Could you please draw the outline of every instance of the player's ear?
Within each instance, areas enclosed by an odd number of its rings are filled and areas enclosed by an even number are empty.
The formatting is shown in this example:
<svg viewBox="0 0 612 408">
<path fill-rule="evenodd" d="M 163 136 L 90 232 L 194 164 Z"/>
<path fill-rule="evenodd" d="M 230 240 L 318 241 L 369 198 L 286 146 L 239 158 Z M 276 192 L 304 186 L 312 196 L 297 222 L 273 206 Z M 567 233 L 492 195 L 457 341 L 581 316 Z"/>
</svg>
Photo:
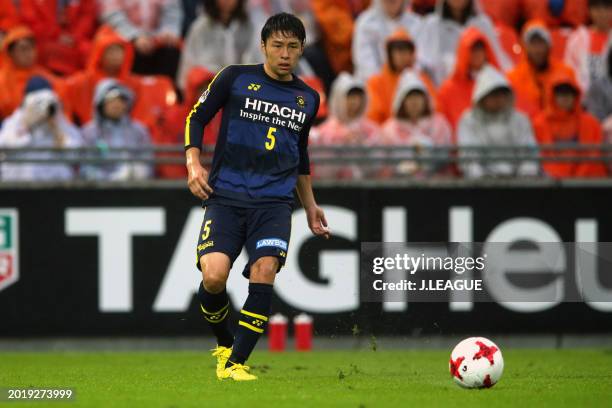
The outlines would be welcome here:
<svg viewBox="0 0 612 408">
<path fill-rule="evenodd" d="M 265 55 L 266 53 L 265 46 L 265 42 L 262 40 L 260 43 L 260 48 L 261 52 Z"/>
</svg>

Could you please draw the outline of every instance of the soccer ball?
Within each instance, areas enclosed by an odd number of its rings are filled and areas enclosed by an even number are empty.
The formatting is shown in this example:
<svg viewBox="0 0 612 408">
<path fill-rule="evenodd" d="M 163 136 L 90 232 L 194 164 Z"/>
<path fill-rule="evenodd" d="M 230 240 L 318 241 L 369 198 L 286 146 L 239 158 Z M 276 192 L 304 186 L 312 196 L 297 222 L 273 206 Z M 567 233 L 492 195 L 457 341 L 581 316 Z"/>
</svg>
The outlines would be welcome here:
<svg viewBox="0 0 612 408">
<path fill-rule="evenodd" d="M 449 366 L 450 373 L 456 383 L 462 387 L 467 388 L 489 388 L 496 384 L 502 376 L 504 365 L 503 359 L 500 348 L 490 340 L 482 337 L 472 337 L 464 340 L 457 344 L 453 350 L 450 357 Z"/>
</svg>

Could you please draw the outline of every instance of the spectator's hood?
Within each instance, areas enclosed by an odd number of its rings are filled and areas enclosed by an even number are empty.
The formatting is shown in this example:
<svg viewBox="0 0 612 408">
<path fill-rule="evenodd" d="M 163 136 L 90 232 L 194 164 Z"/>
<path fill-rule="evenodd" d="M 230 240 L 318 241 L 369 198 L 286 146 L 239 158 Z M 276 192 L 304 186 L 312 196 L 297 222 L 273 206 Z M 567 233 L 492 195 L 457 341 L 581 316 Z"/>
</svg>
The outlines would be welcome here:
<svg viewBox="0 0 612 408">
<path fill-rule="evenodd" d="M 525 24 L 522 30 L 521 35 L 521 39 L 523 43 L 527 43 L 534 35 L 538 35 L 541 37 L 552 47 L 552 37 L 550 32 L 546 24 L 543 20 L 537 19 L 532 19 Z"/>
<path fill-rule="evenodd" d="M 363 90 L 365 102 L 359 115 L 360 119 L 364 115 L 367 108 L 368 101 L 367 92 L 364 83 L 347 72 L 341 72 L 337 77 L 332 86 L 330 94 L 330 100 L 329 107 L 331 115 L 342 122 L 346 122 L 347 118 L 346 111 L 347 111 L 346 98 L 350 90 L 355 88 Z"/>
<path fill-rule="evenodd" d="M 8 31 L 2 42 L 1 48 L 1 52 L 3 56 L 4 62 L 12 64 L 11 60 L 8 56 L 8 50 L 9 46 L 17 41 L 24 39 L 30 39 L 35 40 L 35 36 L 33 32 L 28 27 L 24 26 L 17 26 Z"/>
<path fill-rule="evenodd" d="M 498 67 L 498 63 L 489 41 L 485 35 L 475 27 L 468 27 L 463 32 L 459 40 L 457 48 L 457 56 L 453 75 L 453 79 L 461 81 L 470 78 L 470 58 L 472 46 L 481 40 L 484 43 L 487 57 L 487 62 L 491 65 Z"/>
<path fill-rule="evenodd" d="M 417 51 L 416 44 L 414 40 L 410 35 L 403 27 L 400 27 L 385 39 L 385 53 L 386 63 L 390 65 L 390 47 L 392 43 L 397 42 L 405 42 L 412 43 L 415 49 L 415 53 Z"/>
<path fill-rule="evenodd" d="M 492 66 L 488 65 L 479 72 L 472 96 L 472 103 L 476 105 L 486 96 L 496 89 L 502 88 L 507 89 L 511 92 L 513 92 L 509 82 L 503 74 Z"/>
<path fill-rule="evenodd" d="M 545 91 L 546 105 L 545 111 L 549 114 L 558 115 L 562 115 L 563 113 L 557 106 L 555 102 L 554 92 L 554 88 L 560 85 L 570 85 L 577 93 L 577 97 L 574 104 L 574 113 L 578 113 L 582 112 L 581 102 L 582 96 L 582 91 L 574 75 L 564 72 L 560 72 L 552 77 Z"/>
<path fill-rule="evenodd" d="M 393 101 L 392 108 L 393 115 L 396 116 L 401 107 L 406 96 L 411 92 L 417 90 L 423 92 L 427 99 L 429 112 L 434 110 L 434 104 L 426 85 L 414 71 L 405 71 L 400 77 Z"/>
<path fill-rule="evenodd" d="M 104 99 L 112 93 L 118 96 L 120 96 L 126 99 L 130 110 L 132 109 L 134 102 L 134 95 L 131 90 L 116 80 L 112 79 L 104 79 L 98 83 L 95 89 L 93 104 L 96 119 L 101 119 L 101 110 Z"/>
<path fill-rule="evenodd" d="M 107 76 L 102 71 L 100 65 L 104 51 L 109 47 L 116 44 L 120 45 L 125 49 L 125 54 L 118 78 L 123 79 L 127 78 L 129 75 L 133 64 L 134 56 L 134 50 L 132 44 L 126 41 L 114 31 L 110 28 L 106 26 L 100 28 L 95 37 L 92 49 L 87 64 L 87 70 L 91 73 L 103 77 Z"/>
</svg>

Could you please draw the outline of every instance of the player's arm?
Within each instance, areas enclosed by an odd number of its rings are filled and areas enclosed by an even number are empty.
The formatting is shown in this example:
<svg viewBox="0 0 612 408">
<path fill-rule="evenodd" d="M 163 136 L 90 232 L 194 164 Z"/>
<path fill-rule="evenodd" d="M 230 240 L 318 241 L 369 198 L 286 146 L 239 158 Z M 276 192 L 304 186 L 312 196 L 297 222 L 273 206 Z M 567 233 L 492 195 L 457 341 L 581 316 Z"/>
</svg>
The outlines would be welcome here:
<svg viewBox="0 0 612 408">
<path fill-rule="evenodd" d="M 191 192 L 196 196 L 204 200 L 213 192 L 212 188 L 208 185 L 208 173 L 201 164 L 200 159 L 200 155 L 204 130 L 205 126 L 212 120 L 215 115 L 226 103 L 228 99 L 231 87 L 232 77 L 232 67 L 226 67 L 220 71 L 213 79 L 204 93 L 187 116 L 185 128 L 185 136 L 186 164 L 188 172 L 188 185 Z"/>
<path fill-rule="evenodd" d="M 329 239 L 331 233 L 324 212 L 316 203 L 312 187 L 311 178 L 309 174 L 299 174 L 297 181 L 297 190 L 298 196 L 305 210 L 309 227 L 313 233 L 318 236 L 323 236 L 327 239 Z"/>
<path fill-rule="evenodd" d="M 310 173 L 310 163 L 308 151 L 308 139 L 310 128 L 310 124 L 303 129 L 300 136 L 299 145 L 299 151 L 300 157 L 298 171 L 298 176 L 296 188 L 299 199 L 306 212 L 308 224 L 314 235 L 323 236 L 328 239 L 331 233 L 323 211 L 317 204 L 314 195 Z M 317 105 L 315 108 L 313 117 L 316 116 L 319 102 L 317 98 Z"/>
</svg>

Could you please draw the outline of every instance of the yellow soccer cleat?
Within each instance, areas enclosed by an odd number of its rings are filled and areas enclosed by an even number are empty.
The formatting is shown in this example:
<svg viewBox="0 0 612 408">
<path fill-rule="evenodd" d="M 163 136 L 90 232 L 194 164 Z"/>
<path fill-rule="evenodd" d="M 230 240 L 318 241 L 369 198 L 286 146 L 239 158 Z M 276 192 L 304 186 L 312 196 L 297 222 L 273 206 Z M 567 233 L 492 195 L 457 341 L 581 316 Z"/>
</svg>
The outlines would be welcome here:
<svg viewBox="0 0 612 408">
<path fill-rule="evenodd" d="M 259 378 L 254 375 L 249 373 L 250 367 L 240 364 L 234 364 L 223 371 L 221 379 L 231 378 L 235 381 L 247 381 L 256 380 Z"/>
<path fill-rule="evenodd" d="M 211 350 L 213 351 L 212 355 L 217 358 L 216 373 L 218 379 L 222 379 L 225 368 L 226 363 L 230 356 L 232 352 L 232 348 L 222 346 L 218 346 L 214 349 Z"/>
</svg>

